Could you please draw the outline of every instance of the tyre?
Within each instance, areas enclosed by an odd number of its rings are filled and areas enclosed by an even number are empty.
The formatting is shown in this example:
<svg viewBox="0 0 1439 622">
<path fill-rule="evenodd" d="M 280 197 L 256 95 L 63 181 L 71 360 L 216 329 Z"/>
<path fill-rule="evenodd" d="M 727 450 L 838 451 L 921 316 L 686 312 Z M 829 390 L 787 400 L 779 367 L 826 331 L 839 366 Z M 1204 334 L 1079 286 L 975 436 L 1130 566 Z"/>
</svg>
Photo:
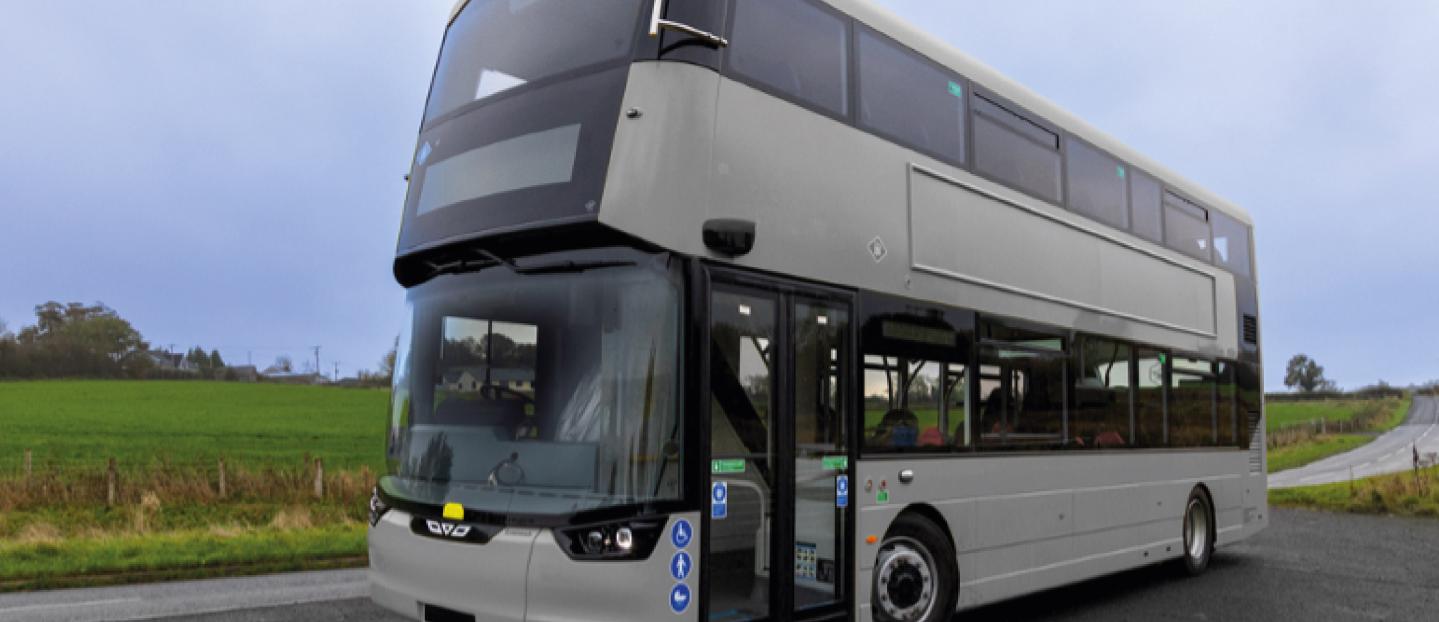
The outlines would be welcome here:
<svg viewBox="0 0 1439 622">
<path fill-rule="evenodd" d="M 958 571 L 956 557 L 948 538 L 932 521 L 915 514 L 904 514 L 895 521 L 881 545 L 874 572 L 871 601 L 874 619 L 881 622 L 938 622 L 950 620 L 956 603 Z"/>
<path fill-rule="evenodd" d="M 1183 517 L 1183 562 L 1186 572 L 1191 576 L 1198 576 L 1207 570 L 1214 550 L 1214 513 L 1209 496 L 1201 489 L 1197 487 L 1190 494 Z"/>
</svg>

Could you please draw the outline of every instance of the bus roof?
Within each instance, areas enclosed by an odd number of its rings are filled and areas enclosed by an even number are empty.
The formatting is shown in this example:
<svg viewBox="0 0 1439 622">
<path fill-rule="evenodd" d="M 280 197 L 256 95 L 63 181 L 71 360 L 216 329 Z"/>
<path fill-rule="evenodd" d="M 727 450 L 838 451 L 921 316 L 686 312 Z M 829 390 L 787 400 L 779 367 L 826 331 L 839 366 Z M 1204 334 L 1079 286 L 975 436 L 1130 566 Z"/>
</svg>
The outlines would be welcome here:
<svg viewBox="0 0 1439 622">
<path fill-rule="evenodd" d="M 822 0 L 835 8 L 963 75 L 986 88 L 1121 159 L 1158 178 L 1197 201 L 1252 226 L 1253 220 L 1247 211 L 1131 148 L 1050 101 L 933 35 L 911 24 L 871 0 Z"/>
</svg>

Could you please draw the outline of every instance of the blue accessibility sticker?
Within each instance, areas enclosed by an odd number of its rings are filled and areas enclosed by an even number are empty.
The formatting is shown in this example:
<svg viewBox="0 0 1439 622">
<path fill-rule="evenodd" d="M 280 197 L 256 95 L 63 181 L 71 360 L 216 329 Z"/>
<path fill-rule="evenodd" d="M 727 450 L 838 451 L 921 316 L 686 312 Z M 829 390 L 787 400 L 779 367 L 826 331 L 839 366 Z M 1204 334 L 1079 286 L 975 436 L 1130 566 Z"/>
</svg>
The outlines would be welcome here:
<svg viewBox="0 0 1439 622">
<path fill-rule="evenodd" d="M 728 486 L 726 481 L 718 481 L 713 483 L 711 495 L 711 519 L 725 519 L 727 515 Z"/>
<path fill-rule="evenodd" d="M 691 601 L 691 595 L 689 587 L 685 584 L 681 583 L 674 586 L 670 593 L 669 600 L 669 604 L 673 612 L 677 614 L 685 613 Z"/>
<path fill-rule="evenodd" d="M 670 565 L 670 571 L 673 578 L 677 581 L 684 581 L 690 574 L 692 570 L 692 560 L 688 553 L 684 551 L 678 551 L 672 558 Z"/>
<path fill-rule="evenodd" d="M 835 504 L 837 508 L 847 508 L 849 504 L 849 480 L 847 475 L 839 475 L 836 477 L 835 498 Z"/>
<path fill-rule="evenodd" d="M 686 519 L 679 519 L 672 528 L 671 537 L 674 546 L 681 549 L 686 548 L 693 538 L 693 530 L 691 524 Z"/>
</svg>

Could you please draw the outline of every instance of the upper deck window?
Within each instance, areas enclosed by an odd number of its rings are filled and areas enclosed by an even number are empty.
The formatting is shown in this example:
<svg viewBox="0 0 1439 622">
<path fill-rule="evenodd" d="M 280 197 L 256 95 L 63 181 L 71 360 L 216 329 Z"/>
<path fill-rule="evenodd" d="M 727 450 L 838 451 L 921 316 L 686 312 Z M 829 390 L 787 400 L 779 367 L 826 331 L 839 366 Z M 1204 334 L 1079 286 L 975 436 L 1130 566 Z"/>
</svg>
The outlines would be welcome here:
<svg viewBox="0 0 1439 622">
<path fill-rule="evenodd" d="M 1164 204 L 1165 241 L 1168 246 L 1190 256 L 1207 262 L 1211 261 L 1211 245 L 1208 210 L 1170 193 L 1164 193 Z"/>
<path fill-rule="evenodd" d="M 471 0 L 450 26 L 443 44 L 425 116 L 430 120 L 468 104 L 518 87 L 585 67 L 628 57 L 631 52 L 641 1 L 635 0 Z"/>
<path fill-rule="evenodd" d="M 1132 213 L 1132 230 L 1136 235 L 1157 243 L 1163 243 L 1163 222 L 1161 213 L 1162 189 L 1158 181 L 1148 175 L 1131 170 L 1129 176 L 1131 183 Z"/>
<path fill-rule="evenodd" d="M 965 86 L 961 78 L 865 27 L 858 33 L 858 89 L 859 122 L 862 127 L 893 138 L 916 149 L 953 162 L 964 163 Z"/>
<path fill-rule="evenodd" d="M 1251 273 L 1249 230 L 1245 225 L 1222 213 L 1216 211 L 1211 213 L 1211 220 L 1213 231 L 1213 239 L 1216 263 L 1241 276 L 1249 277 Z"/>
<path fill-rule="evenodd" d="M 1127 183 L 1128 171 L 1126 166 L 1108 155 L 1072 137 L 1066 139 L 1068 163 L 1068 195 L 1071 208 L 1075 211 L 1117 228 L 1124 229 L 1128 227 Z"/>
<path fill-rule="evenodd" d="M 1061 203 L 1061 159 L 1059 137 L 1057 133 L 1019 113 L 982 96 L 975 99 L 974 129 L 975 133 L 975 166 L 977 171 L 1028 193 L 1056 204 Z"/>
<path fill-rule="evenodd" d="M 841 17 L 805 0 L 737 0 L 728 56 L 729 68 L 739 75 L 800 102 L 843 116 L 848 115 L 848 23 Z"/>
</svg>

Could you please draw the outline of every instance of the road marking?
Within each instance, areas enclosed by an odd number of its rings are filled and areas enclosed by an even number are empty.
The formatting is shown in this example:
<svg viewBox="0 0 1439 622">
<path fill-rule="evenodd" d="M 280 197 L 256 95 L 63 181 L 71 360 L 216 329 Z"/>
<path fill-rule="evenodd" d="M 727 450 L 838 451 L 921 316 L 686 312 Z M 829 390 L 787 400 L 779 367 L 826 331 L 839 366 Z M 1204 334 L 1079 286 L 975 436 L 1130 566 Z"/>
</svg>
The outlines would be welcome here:
<svg viewBox="0 0 1439 622">
<path fill-rule="evenodd" d="M 84 607 L 125 603 L 138 602 L 144 600 L 139 597 L 120 598 L 66 603 L 53 603 L 29 605 L 14 607 L 0 608 L 0 614 L 65 608 Z"/>
</svg>

